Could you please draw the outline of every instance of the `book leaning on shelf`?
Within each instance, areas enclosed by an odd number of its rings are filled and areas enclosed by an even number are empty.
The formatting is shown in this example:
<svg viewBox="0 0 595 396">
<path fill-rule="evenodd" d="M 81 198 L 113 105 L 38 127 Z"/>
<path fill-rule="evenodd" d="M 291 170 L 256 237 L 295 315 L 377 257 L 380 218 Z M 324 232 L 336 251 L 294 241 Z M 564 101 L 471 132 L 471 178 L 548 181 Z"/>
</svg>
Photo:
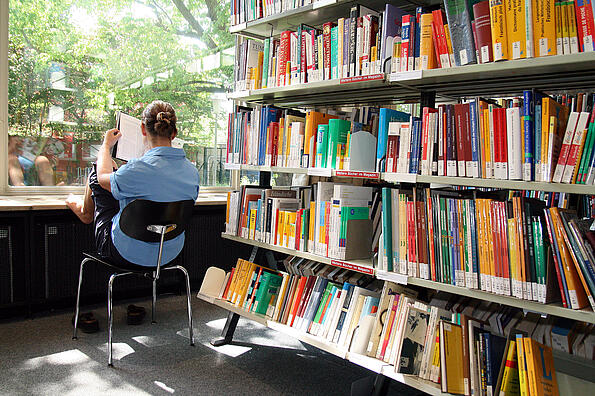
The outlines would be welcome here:
<svg viewBox="0 0 595 396">
<path fill-rule="evenodd" d="M 337 20 L 327 21 L 318 26 L 299 25 L 296 31 L 286 30 L 277 37 L 265 38 L 264 42 L 245 38 L 236 51 L 236 62 L 239 66 L 235 78 L 237 90 L 279 87 L 324 80 L 354 78 L 362 76 L 461 66 L 471 64 L 557 55 L 564 55 L 595 51 L 593 36 L 595 31 L 593 5 L 591 0 L 560 1 L 556 0 L 522 1 L 507 6 L 505 2 L 492 0 L 469 3 L 462 0 L 444 0 L 443 5 L 418 7 L 412 15 L 388 3 L 376 10 L 357 4 Z M 248 21 L 300 6 L 293 2 L 272 2 L 252 0 L 244 2 L 242 10 L 232 1 L 232 22 Z M 278 3 L 291 3 L 288 9 Z"/>
<path fill-rule="evenodd" d="M 443 293 L 435 293 L 422 301 L 415 290 L 385 281 L 380 291 L 378 282 L 368 276 L 304 259 L 290 256 L 284 262 L 287 272 L 273 271 L 241 259 L 219 286 L 219 298 L 229 301 L 247 312 L 258 313 L 270 320 L 316 337 L 321 342 L 355 354 L 366 355 L 390 365 L 395 372 L 418 377 L 441 385 L 443 391 L 456 394 L 471 395 L 471 389 L 481 395 L 498 394 L 558 394 L 558 386 L 552 356 L 552 349 L 589 359 L 594 357 L 595 336 L 593 325 L 541 317 L 536 314 L 484 301 L 473 300 Z M 261 303 L 268 307 L 260 309 Z"/>
</svg>

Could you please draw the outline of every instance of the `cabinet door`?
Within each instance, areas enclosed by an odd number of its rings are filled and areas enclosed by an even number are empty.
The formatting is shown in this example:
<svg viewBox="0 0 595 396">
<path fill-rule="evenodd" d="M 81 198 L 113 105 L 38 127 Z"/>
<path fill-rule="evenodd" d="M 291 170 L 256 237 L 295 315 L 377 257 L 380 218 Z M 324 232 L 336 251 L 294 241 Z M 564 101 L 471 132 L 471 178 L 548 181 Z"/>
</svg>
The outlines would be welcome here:
<svg viewBox="0 0 595 396">
<path fill-rule="evenodd" d="M 26 302 L 27 297 L 26 284 L 26 244 L 23 237 L 25 233 L 24 228 L 24 219 L 0 219 L 0 306 Z"/>
</svg>

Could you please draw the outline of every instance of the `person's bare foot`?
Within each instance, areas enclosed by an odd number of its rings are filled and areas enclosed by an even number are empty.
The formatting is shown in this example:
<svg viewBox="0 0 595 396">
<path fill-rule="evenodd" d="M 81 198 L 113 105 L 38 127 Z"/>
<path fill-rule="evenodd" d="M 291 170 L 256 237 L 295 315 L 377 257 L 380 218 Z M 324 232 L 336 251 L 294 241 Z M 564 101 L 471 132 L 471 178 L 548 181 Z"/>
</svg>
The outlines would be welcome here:
<svg viewBox="0 0 595 396">
<path fill-rule="evenodd" d="M 76 196 L 72 194 L 69 194 L 65 201 L 66 204 L 79 219 L 85 224 L 89 224 L 93 222 L 93 213 L 87 213 L 84 211 L 83 198 Z"/>
</svg>

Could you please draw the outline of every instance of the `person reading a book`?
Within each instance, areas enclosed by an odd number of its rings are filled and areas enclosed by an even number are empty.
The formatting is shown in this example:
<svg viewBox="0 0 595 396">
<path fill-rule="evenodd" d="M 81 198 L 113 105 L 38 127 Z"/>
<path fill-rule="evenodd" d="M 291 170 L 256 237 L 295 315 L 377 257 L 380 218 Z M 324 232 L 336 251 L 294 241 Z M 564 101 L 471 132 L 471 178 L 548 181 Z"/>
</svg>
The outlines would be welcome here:
<svg viewBox="0 0 595 396">
<path fill-rule="evenodd" d="M 47 186 L 54 185 L 54 173 L 52 165 L 50 161 L 46 155 L 24 155 L 23 150 L 23 142 L 20 136 L 8 136 L 8 168 L 9 184 L 13 186 L 25 186 L 38 185 Z"/>
<path fill-rule="evenodd" d="M 196 201 L 199 190 L 199 174 L 195 166 L 187 160 L 183 149 L 174 148 L 170 145 L 177 134 L 176 115 L 171 104 L 160 101 L 154 101 L 143 111 L 141 129 L 142 135 L 148 145 L 149 149 L 142 157 L 131 160 L 116 170 L 111 156 L 112 148 L 122 135 L 117 128 L 107 131 L 97 157 L 97 162 L 89 176 L 84 198 L 68 197 L 66 203 L 82 222 L 88 224 L 95 220 L 95 230 L 96 246 L 99 254 L 112 260 L 123 268 L 136 269 L 140 266 L 154 266 L 154 261 L 146 258 L 157 256 L 158 244 L 151 244 L 136 240 L 124 234 L 120 229 L 119 218 L 125 206 L 137 198 L 162 202 L 169 202 L 192 199 Z M 184 234 L 164 243 L 163 262 L 165 264 L 174 259 L 180 252 L 184 243 Z"/>
</svg>

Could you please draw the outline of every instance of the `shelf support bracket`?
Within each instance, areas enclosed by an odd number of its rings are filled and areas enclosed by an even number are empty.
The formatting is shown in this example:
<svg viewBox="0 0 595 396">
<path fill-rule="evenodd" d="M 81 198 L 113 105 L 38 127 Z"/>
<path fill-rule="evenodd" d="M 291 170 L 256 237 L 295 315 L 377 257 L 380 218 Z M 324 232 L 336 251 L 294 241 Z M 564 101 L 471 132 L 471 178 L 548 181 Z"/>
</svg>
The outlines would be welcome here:
<svg viewBox="0 0 595 396">
<path fill-rule="evenodd" d="M 387 377 L 382 374 L 378 373 L 375 377 L 366 377 L 356 381 L 352 383 L 351 392 L 351 396 L 386 396 L 388 393 L 389 381 Z"/>
<path fill-rule="evenodd" d="M 228 316 L 220 338 L 215 339 L 211 340 L 210 344 L 216 347 L 226 345 L 231 343 L 233 338 L 234 333 L 237 326 L 238 321 L 240 317 L 238 314 L 230 311 L 228 314 Z"/>
</svg>

